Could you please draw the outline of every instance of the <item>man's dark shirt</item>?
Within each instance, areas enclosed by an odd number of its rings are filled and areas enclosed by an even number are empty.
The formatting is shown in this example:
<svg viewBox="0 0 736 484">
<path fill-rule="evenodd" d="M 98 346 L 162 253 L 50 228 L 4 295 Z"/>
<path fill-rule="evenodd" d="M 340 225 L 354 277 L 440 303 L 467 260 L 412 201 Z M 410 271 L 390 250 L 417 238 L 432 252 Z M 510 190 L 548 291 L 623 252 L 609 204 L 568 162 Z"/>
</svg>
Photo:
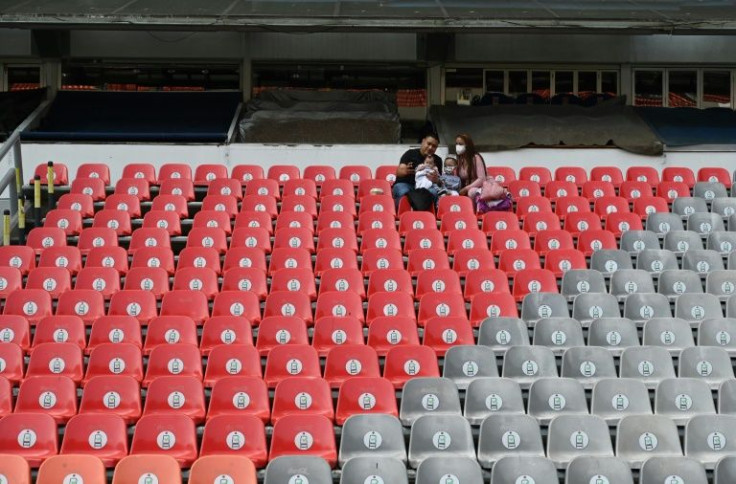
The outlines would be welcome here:
<svg viewBox="0 0 736 484">
<path fill-rule="evenodd" d="M 412 169 L 417 169 L 415 168 L 425 162 L 425 156 L 421 154 L 419 147 L 405 151 L 400 160 L 400 164 L 406 164 Z M 412 186 L 415 186 L 415 178 L 414 174 L 403 177 L 400 177 L 395 180 L 395 183 L 406 183 Z M 437 154 L 433 155 L 435 165 L 439 173 L 442 173 L 442 160 Z"/>
</svg>

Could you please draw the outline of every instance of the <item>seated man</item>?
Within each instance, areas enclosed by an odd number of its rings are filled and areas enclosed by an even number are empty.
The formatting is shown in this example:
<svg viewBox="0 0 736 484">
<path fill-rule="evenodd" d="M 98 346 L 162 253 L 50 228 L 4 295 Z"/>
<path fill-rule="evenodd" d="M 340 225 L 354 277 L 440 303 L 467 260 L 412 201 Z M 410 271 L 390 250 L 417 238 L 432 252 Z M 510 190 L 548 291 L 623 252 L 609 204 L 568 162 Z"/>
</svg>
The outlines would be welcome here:
<svg viewBox="0 0 736 484">
<path fill-rule="evenodd" d="M 402 156 L 397 169 L 396 179 L 392 189 L 392 193 L 397 208 L 402 197 L 415 188 L 415 171 L 417 167 L 423 164 L 428 156 L 432 156 L 437 172 L 426 176 L 431 183 L 435 184 L 439 181 L 439 177 L 438 173 L 442 173 L 442 159 L 435 154 L 439 141 L 437 134 L 426 134 L 419 148 L 409 149 Z"/>
</svg>

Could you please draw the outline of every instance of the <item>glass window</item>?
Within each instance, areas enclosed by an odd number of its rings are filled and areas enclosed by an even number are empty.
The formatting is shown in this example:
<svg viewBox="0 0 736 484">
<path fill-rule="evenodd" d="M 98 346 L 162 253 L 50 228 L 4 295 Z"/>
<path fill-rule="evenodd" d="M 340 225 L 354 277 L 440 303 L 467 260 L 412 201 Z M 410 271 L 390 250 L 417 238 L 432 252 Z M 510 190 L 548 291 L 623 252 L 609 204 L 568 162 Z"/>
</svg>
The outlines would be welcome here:
<svg viewBox="0 0 736 484">
<path fill-rule="evenodd" d="M 508 94 L 512 96 L 517 96 L 528 92 L 527 73 L 528 71 L 524 70 L 522 71 L 509 71 L 509 83 Z"/>
<path fill-rule="evenodd" d="M 551 71 L 532 71 L 532 92 L 540 96 L 545 100 L 549 100 L 550 96 L 551 80 Z"/>
<path fill-rule="evenodd" d="M 7 66 L 7 80 L 8 90 L 11 91 L 34 89 L 40 88 L 40 66 Z"/>
<path fill-rule="evenodd" d="M 555 94 L 565 94 L 574 92 L 574 88 L 573 84 L 574 74 L 572 71 L 555 71 Z"/>
<path fill-rule="evenodd" d="M 639 70 L 634 72 L 634 104 L 638 106 L 663 106 L 663 71 L 659 70 Z"/>
<path fill-rule="evenodd" d="M 697 71 L 671 70 L 668 73 L 669 88 L 668 97 L 668 107 L 697 107 Z"/>
<path fill-rule="evenodd" d="M 504 71 L 497 71 L 485 71 L 485 92 L 504 92 Z"/>
<path fill-rule="evenodd" d="M 701 103 L 701 107 L 705 108 L 712 107 L 731 107 L 731 75 L 729 71 L 723 71 L 705 70 L 703 73 L 703 89 Z"/>
<path fill-rule="evenodd" d="M 483 70 L 479 68 L 458 68 L 456 69 L 447 69 L 445 77 L 445 86 L 448 88 L 480 88 L 483 84 Z"/>
<path fill-rule="evenodd" d="M 597 71 L 578 71 L 578 93 L 597 93 Z"/>
<path fill-rule="evenodd" d="M 601 92 L 609 94 L 614 96 L 618 95 L 618 73 L 614 71 L 601 71 Z"/>
</svg>

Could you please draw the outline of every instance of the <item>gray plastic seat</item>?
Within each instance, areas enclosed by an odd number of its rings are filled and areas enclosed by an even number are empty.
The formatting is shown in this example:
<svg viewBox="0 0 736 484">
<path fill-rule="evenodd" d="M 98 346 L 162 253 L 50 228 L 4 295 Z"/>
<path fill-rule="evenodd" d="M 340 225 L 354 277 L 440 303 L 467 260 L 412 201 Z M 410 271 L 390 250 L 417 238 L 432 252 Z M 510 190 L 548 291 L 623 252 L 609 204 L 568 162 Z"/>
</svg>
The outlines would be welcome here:
<svg viewBox="0 0 736 484">
<path fill-rule="evenodd" d="M 712 200 L 711 207 L 711 212 L 719 214 L 722 217 L 727 219 L 729 217 L 736 214 L 736 198 L 726 197 L 718 197 Z"/>
<path fill-rule="evenodd" d="M 516 484 L 559 484 L 556 469 L 552 461 L 541 457 L 508 456 L 499 460 L 493 468 L 491 474 L 490 484 L 507 484 L 511 483 Z"/>
<path fill-rule="evenodd" d="M 658 293 L 663 294 L 671 300 L 675 300 L 680 294 L 691 293 L 701 294 L 704 292 L 702 283 L 699 275 L 693 271 L 673 270 L 668 270 L 661 273 L 658 282 Z"/>
<path fill-rule="evenodd" d="M 587 326 L 591 321 L 595 319 L 620 317 L 619 303 L 616 297 L 610 294 L 590 293 L 577 295 L 573 302 L 573 311 L 572 309 L 573 318 Z"/>
<path fill-rule="evenodd" d="M 417 419 L 411 427 L 408 456 L 410 466 L 415 469 L 420 462 L 429 457 L 440 456 L 446 459 L 464 458 L 475 459 L 475 449 L 470 425 L 466 419 L 458 415 L 425 415 Z"/>
<path fill-rule="evenodd" d="M 567 271 L 562 275 L 561 290 L 561 294 L 568 298 L 568 300 L 574 299 L 574 297 L 580 294 L 599 293 L 607 293 L 607 288 L 603 274 L 597 270 L 589 269 L 576 269 Z"/>
<path fill-rule="evenodd" d="M 671 419 L 678 425 L 684 425 L 695 415 L 715 414 L 715 407 L 709 387 L 704 381 L 690 378 L 675 378 L 664 380 L 658 385 L 655 394 L 655 414 L 665 416 Z"/>
<path fill-rule="evenodd" d="M 645 230 L 630 230 L 622 233 L 620 243 L 620 249 L 624 250 L 632 254 L 640 252 L 644 250 L 659 250 L 661 247 L 659 239 L 656 233 Z"/>
<path fill-rule="evenodd" d="M 731 356 L 736 355 L 736 318 L 719 318 L 717 319 L 709 319 L 704 321 L 698 326 L 698 346 L 713 346 L 725 349 Z"/>
<path fill-rule="evenodd" d="M 716 464 L 714 472 L 714 484 L 731 484 L 736 482 L 736 456 L 725 456 Z"/>
<path fill-rule="evenodd" d="M 521 387 L 516 381 L 506 378 L 478 378 L 471 382 L 466 392 L 464 406 L 464 417 L 473 425 L 480 425 L 483 420 L 491 415 L 524 414 L 525 410 Z"/>
<path fill-rule="evenodd" d="M 310 484 L 333 484 L 333 480 L 331 470 L 329 464 L 323 459 L 319 457 L 307 456 L 281 456 L 269 461 L 265 471 L 264 484 L 276 484 L 306 482 Z"/>
<path fill-rule="evenodd" d="M 672 201 L 672 212 L 685 217 L 698 212 L 709 212 L 707 203 L 703 198 L 697 197 L 678 197 Z"/>
<path fill-rule="evenodd" d="M 728 231 L 730 232 L 714 232 L 709 235 L 706 242 L 706 249 L 715 250 L 724 255 L 728 254 L 736 250 L 736 232 Z"/>
<path fill-rule="evenodd" d="M 525 296 L 522 302 L 521 311 L 521 318 L 528 323 L 532 325 L 537 321 L 544 318 L 569 317 L 568 303 L 565 297 L 557 293 L 530 293 Z"/>
<path fill-rule="evenodd" d="M 619 458 L 613 457 L 603 457 L 579 456 L 572 460 L 567 469 L 565 479 L 565 484 L 602 484 L 606 483 L 627 484 L 634 484 L 634 479 L 627 463 Z"/>
<path fill-rule="evenodd" d="M 725 231 L 725 226 L 722 218 L 720 215 L 711 213 L 694 213 L 687 218 L 687 230 L 696 232 L 702 236 L 718 231 Z"/>
<path fill-rule="evenodd" d="M 723 270 L 725 269 L 720 252 L 704 249 L 702 250 L 689 250 L 683 254 L 682 265 L 682 269 L 694 271 L 700 274 L 706 274 L 715 270 Z"/>
<path fill-rule="evenodd" d="M 593 388 L 591 403 L 591 413 L 599 416 L 611 425 L 617 423 L 621 418 L 631 415 L 652 415 L 652 407 L 648 390 L 642 381 L 624 378 L 613 379 L 600 380 Z"/>
<path fill-rule="evenodd" d="M 655 415 L 635 415 L 622 418 L 617 425 L 616 450 L 616 455 L 626 460 L 632 468 L 640 468 L 644 461 L 652 457 L 683 456 L 677 427 L 673 421 L 667 417 Z"/>
<path fill-rule="evenodd" d="M 693 187 L 693 196 L 705 199 L 705 200 L 712 201 L 718 198 L 728 197 L 728 192 L 725 186 L 721 182 L 699 181 Z"/>
<path fill-rule="evenodd" d="M 691 325 L 696 326 L 706 319 L 721 318 L 724 316 L 719 298 L 711 294 L 697 294 L 687 293 L 679 296 L 675 302 L 675 316 L 689 321 Z"/>
<path fill-rule="evenodd" d="M 729 297 L 726 301 L 726 317 L 731 318 L 736 318 L 736 295 Z"/>
<path fill-rule="evenodd" d="M 611 277 L 610 288 L 610 293 L 615 296 L 620 300 L 631 294 L 638 293 L 656 293 L 652 277 L 647 271 L 635 269 L 624 269 L 613 273 Z"/>
<path fill-rule="evenodd" d="M 732 215 L 728 217 L 727 224 L 729 231 L 736 231 L 736 214 L 732 214 Z"/>
<path fill-rule="evenodd" d="M 503 355 L 510 346 L 517 346 L 530 345 L 530 341 L 528 329 L 526 323 L 522 320 L 518 318 L 504 317 L 488 318 L 482 321 L 479 332 L 478 341 L 478 345 L 487 346 L 491 348 L 496 355 Z"/>
<path fill-rule="evenodd" d="M 681 217 L 677 214 L 664 212 L 655 212 L 648 215 L 645 226 L 646 230 L 652 231 L 658 234 L 665 234 L 672 231 L 679 230 L 683 230 L 684 228 Z"/>
<path fill-rule="evenodd" d="M 576 319 L 569 318 L 548 318 L 539 320 L 534 330 L 533 339 L 534 346 L 546 346 L 552 349 L 555 354 L 562 354 L 567 348 L 584 345 L 583 330 L 581 324 Z"/>
<path fill-rule="evenodd" d="M 731 379 L 723 382 L 718 389 L 718 414 L 736 415 L 736 379 Z"/>
<path fill-rule="evenodd" d="M 663 245 L 663 249 L 669 250 L 677 254 L 681 254 L 688 250 L 703 249 L 703 244 L 701 236 L 696 231 L 682 230 L 675 230 L 665 234 Z"/>
<path fill-rule="evenodd" d="M 718 296 L 721 301 L 725 301 L 730 297 L 736 293 L 736 270 L 714 270 L 707 274 L 706 279 L 706 292 Z"/>
<path fill-rule="evenodd" d="M 536 380 L 540 378 L 557 377 L 557 366 L 554 354 L 550 348 L 543 346 L 514 346 L 507 351 L 504 359 L 502 371 L 502 376 L 506 378 L 511 378 L 517 381 L 523 389 L 528 387 Z"/>
<path fill-rule="evenodd" d="M 413 378 L 406 382 L 403 388 L 399 414 L 402 425 L 411 426 L 415 420 L 424 415 L 462 415 L 461 405 L 456 385 L 450 380 L 446 378 Z"/>
<path fill-rule="evenodd" d="M 421 462 L 416 474 L 415 484 L 483 484 L 484 482 L 481 468 L 474 459 L 463 458 L 429 457 Z M 371 483 L 361 483 L 364 484 L 373 484 Z"/>
<path fill-rule="evenodd" d="M 561 377 L 575 379 L 586 389 L 592 389 L 595 384 L 602 379 L 607 378 L 617 378 L 616 369 L 612 353 L 604 348 L 592 346 L 578 346 L 570 348 L 564 352 L 562 360 L 561 371 Z"/>
<path fill-rule="evenodd" d="M 642 344 L 645 346 L 660 346 L 664 348 L 673 356 L 678 355 L 682 349 L 696 345 L 695 344 L 691 328 L 687 321 L 677 318 L 655 318 L 648 321 L 644 324 Z"/>
<path fill-rule="evenodd" d="M 403 484 L 408 484 L 408 474 L 404 463 L 397 459 L 382 457 L 365 456 L 363 457 L 356 457 L 351 459 L 343 465 L 340 480 L 340 484 L 392 483 Z"/>
<path fill-rule="evenodd" d="M 677 258 L 673 252 L 663 249 L 646 249 L 638 253 L 636 261 L 636 269 L 645 270 L 654 275 L 658 275 L 666 270 L 678 270 L 679 266 Z"/>
<path fill-rule="evenodd" d="M 366 456 L 373 458 L 393 458 L 405 463 L 407 459 L 402 426 L 398 418 L 387 414 L 357 414 L 349 417 L 344 423 L 341 436 L 339 454 L 339 462 L 342 464 L 355 457 Z"/>
<path fill-rule="evenodd" d="M 661 294 L 653 293 L 651 294 L 637 293 L 626 297 L 624 304 L 624 316 L 629 319 L 638 323 L 647 321 L 653 318 L 665 318 L 672 317 L 670 302 L 667 297 Z"/>
<path fill-rule="evenodd" d="M 547 443 L 547 457 L 553 461 L 558 468 L 565 468 L 575 458 L 580 456 L 603 457 L 613 457 L 614 453 L 610 438 L 608 426 L 603 418 L 593 415 L 562 415 L 555 418 L 550 422 Z"/>
<path fill-rule="evenodd" d="M 654 457 L 648 460 L 643 464 L 640 475 L 639 484 L 707 484 L 708 480 L 705 470 L 701 464 L 695 460 L 686 458 L 685 457 Z"/>
<path fill-rule="evenodd" d="M 481 424 L 478 445 L 478 460 L 483 468 L 491 468 L 496 461 L 508 455 L 521 456 L 545 456 L 541 433 L 537 420 L 531 416 L 518 414 L 516 415 L 506 414 L 504 415 L 493 415 L 485 419 Z"/>
<path fill-rule="evenodd" d="M 604 348 L 615 356 L 619 356 L 624 349 L 631 346 L 640 346 L 640 342 L 636 325 L 630 320 L 626 318 L 605 318 L 592 322 L 588 331 L 588 346 L 599 346 Z"/>
<path fill-rule="evenodd" d="M 694 416 L 686 425 L 684 444 L 685 455 L 696 460 L 704 465 L 706 469 L 713 469 L 718 461 L 726 455 L 736 453 L 736 416 L 728 415 L 713 415 Z"/>
<path fill-rule="evenodd" d="M 548 424 L 550 420 L 559 415 L 568 414 L 588 414 L 588 408 L 584 389 L 578 381 L 570 378 L 544 378 L 536 381 L 532 384 L 529 393 L 528 415 L 535 417 L 542 425 Z"/>
<path fill-rule="evenodd" d="M 725 381 L 734 378 L 733 366 L 727 351 L 719 347 L 707 346 L 697 346 L 684 349 L 680 354 L 678 362 L 678 374 L 680 378 L 695 378 L 704 380 L 712 389 L 716 389 Z"/>
<path fill-rule="evenodd" d="M 736 270 L 736 251 L 732 251 L 728 256 L 727 267 L 730 270 Z"/>
<path fill-rule="evenodd" d="M 443 377 L 450 379 L 457 387 L 458 389 L 465 390 L 471 381 L 480 377 L 498 377 L 498 368 L 496 362 L 496 357 L 492 348 L 486 346 L 474 345 L 460 345 L 450 347 L 445 354 L 443 372 Z"/>
<path fill-rule="evenodd" d="M 643 346 L 639 347 L 632 347 L 625 349 L 621 356 L 620 367 L 620 378 L 632 378 L 640 380 L 649 388 L 656 388 L 660 381 L 669 378 L 675 378 L 675 372 L 671 356 L 666 348 L 654 346 Z"/>
<path fill-rule="evenodd" d="M 623 269 L 633 269 L 631 257 L 628 252 L 617 249 L 605 249 L 594 251 L 591 257 L 590 268 L 594 270 L 598 271 L 604 275 L 609 275 Z"/>
</svg>

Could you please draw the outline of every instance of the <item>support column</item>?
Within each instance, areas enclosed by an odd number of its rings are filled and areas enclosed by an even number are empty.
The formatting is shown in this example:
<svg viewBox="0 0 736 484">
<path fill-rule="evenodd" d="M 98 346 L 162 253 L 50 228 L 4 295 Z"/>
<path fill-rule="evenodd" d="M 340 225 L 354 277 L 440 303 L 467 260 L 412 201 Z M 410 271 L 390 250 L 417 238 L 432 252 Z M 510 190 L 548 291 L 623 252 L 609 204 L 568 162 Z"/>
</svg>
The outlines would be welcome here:
<svg viewBox="0 0 736 484">
<path fill-rule="evenodd" d="M 63 81 L 62 78 L 61 60 L 55 60 L 45 59 L 41 65 L 41 85 L 48 88 L 48 99 L 53 99 L 60 88 Z"/>
<path fill-rule="evenodd" d="M 243 101 L 246 102 L 251 99 L 253 74 L 250 43 L 250 34 L 246 33 L 242 33 L 242 55 L 240 73 L 240 85 L 243 95 Z"/>
</svg>

